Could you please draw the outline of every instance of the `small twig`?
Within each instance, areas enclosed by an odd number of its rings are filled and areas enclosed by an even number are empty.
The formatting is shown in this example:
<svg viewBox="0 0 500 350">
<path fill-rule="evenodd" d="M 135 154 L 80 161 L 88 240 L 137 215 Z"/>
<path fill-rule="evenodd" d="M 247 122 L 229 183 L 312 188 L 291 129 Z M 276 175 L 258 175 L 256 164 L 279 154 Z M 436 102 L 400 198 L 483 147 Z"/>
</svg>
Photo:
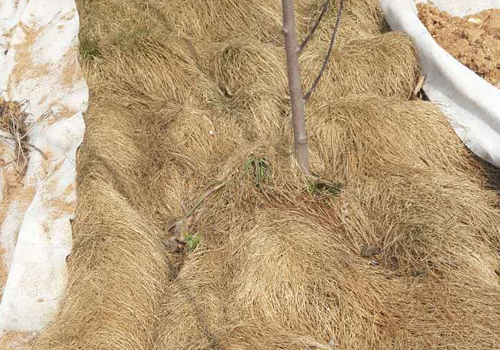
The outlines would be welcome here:
<svg viewBox="0 0 500 350">
<path fill-rule="evenodd" d="M 48 158 L 45 153 L 36 146 L 32 144 L 25 141 L 21 144 L 23 144 L 32 148 L 39 152 L 46 161 Z M 13 141 L 20 144 L 19 145 L 20 147 L 21 143 L 14 137 L 0 135 L 0 139 L 1 138 Z"/>
<path fill-rule="evenodd" d="M 222 182 L 208 190 L 205 194 L 200 197 L 194 207 L 186 214 L 186 218 L 188 218 L 194 214 L 195 212 L 205 200 L 207 198 L 212 194 L 217 191 L 221 188 L 226 184 L 226 182 Z"/>
<path fill-rule="evenodd" d="M 419 97 L 419 93 L 422 88 L 425 81 L 426 76 L 422 75 L 421 75 L 418 80 L 414 89 L 411 93 L 410 96 L 410 100 L 417 100 Z"/>
<path fill-rule="evenodd" d="M 30 147 L 34 149 L 40 153 L 45 160 L 48 160 L 48 158 L 46 154 L 36 146 L 30 143 L 28 143 L 26 142 L 25 144 Z"/>
<path fill-rule="evenodd" d="M 331 56 L 333 51 L 333 47 L 338 29 L 340 24 L 340 21 L 344 3 L 344 0 L 340 0 L 340 3 L 337 15 L 335 26 L 333 31 L 331 40 L 328 52 L 324 62 L 322 68 L 313 85 L 306 95 L 305 94 L 304 100 L 307 102 L 312 94 L 315 90 L 319 84 L 319 82 L 326 68 Z"/>
<path fill-rule="evenodd" d="M 23 166 L 23 167 L 19 173 L 19 176 L 13 181 L 16 182 L 20 183 L 21 180 L 24 176 L 28 167 L 28 163 L 26 162 Z"/>
<path fill-rule="evenodd" d="M 317 29 L 318 28 L 321 21 L 328 9 L 328 7 L 330 0 L 325 0 L 322 10 L 319 16 L 312 29 L 301 45 L 299 49 L 299 54 L 301 53 L 314 34 Z"/>
<path fill-rule="evenodd" d="M 38 120 L 31 124 L 30 126 L 24 135 L 22 135 L 21 139 L 23 139 L 33 132 L 33 131 L 37 130 L 42 127 L 45 122 L 49 117 L 54 116 L 55 116 L 54 111 L 50 108 L 41 115 L 38 119 Z M 28 114 L 26 115 L 30 115 L 32 114 Z"/>
<path fill-rule="evenodd" d="M 195 63 L 197 67 L 201 72 L 205 74 L 205 71 L 199 65 L 200 60 L 196 50 L 192 42 L 189 38 L 185 37 L 182 37 L 182 38 L 185 42 L 187 45 L 189 50 L 195 61 Z"/>
<path fill-rule="evenodd" d="M 173 229 L 174 231 L 174 236 L 178 236 L 178 232 L 175 231 L 179 231 L 180 227 L 191 217 L 192 217 L 201 205 L 210 195 L 214 193 L 227 184 L 227 181 L 223 181 L 206 191 L 197 201 L 193 208 L 183 216 L 180 218 L 175 220 L 169 224 L 166 228 L 166 233 L 171 232 Z M 170 243 L 166 243 L 166 245 L 171 245 Z M 174 237 L 177 238 L 179 237 Z"/>
</svg>

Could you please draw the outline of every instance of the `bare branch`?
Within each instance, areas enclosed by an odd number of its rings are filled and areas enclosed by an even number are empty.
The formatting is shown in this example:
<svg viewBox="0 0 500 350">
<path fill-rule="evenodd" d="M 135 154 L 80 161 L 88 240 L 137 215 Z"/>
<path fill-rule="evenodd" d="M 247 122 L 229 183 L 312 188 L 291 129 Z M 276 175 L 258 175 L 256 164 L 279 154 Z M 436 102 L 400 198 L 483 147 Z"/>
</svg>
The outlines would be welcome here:
<svg viewBox="0 0 500 350">
<path fill-rule="evenodd" d="M 333 47 L 340 23 L 341 16 L 344 4 L 344 0 L 340 0 L 340 4 L 338 9 L 336 21 L 329 47 L 329 49 L 321 70 L 315 81 L 313 85 L 306 95 L 304 96 L 304 100 L 307 102 L 312 94 L 318 86 L 322 76 L 327 66 L 333 51 Z"/>
<path fill-rule="evenodd" d="M 328 9 L 328 7 L 330 0 L 325 0 L 322 10 L 317 20 L 312 29 L 301 45 L 299 50 L 299 54 L 301 53 L 314 34 L 317 29 L 318 28 L 321 21 Z"/>
</svg>

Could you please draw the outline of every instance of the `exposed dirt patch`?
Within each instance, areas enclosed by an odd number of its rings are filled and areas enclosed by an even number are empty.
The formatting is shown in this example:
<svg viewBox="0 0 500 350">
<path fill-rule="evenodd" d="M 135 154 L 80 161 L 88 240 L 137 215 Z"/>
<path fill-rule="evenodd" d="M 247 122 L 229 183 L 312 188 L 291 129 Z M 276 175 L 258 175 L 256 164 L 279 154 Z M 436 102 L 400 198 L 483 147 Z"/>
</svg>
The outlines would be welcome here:
<svg viewBox="0 0 500 350">
<path fill-rule="evenodd" d="M 12 85 L 17 86 L 22 82 L 34 78 L 50 74 L 49 68 L 49 64 L 36 64 L 33 59 L 30 49 L 35 45 L 37 38 L 45 29 L 43 26 L 36 29 L 32 28 L 21 22 L 20 21 L 19 26 L 25 34 L 25 38 L 23 42 L 15 45 L 14 46 L 16 50 L 16 56 L 15 60 L 16 62 L 8 83 L 8 90 L 10 90 Z"/>
<path fill-rule="evenodd" d="M 458 17 L 453 17 L 446 13 L 429 4 L 418 4 L 419 17 L 422 22 L 427 28 L 438 44 L 461 62 L 493 85 L 499 87 L 500 77 L 500 10 L 488 10 L 462 18 Z"/>
<path fill-rule="evenodd" d="M 35 334 L 28 332 L 21 332 L 10 331 L 3 333 L 2 337 L 0 340 L 0 349 L 5 350 L 28 350 L 28 342 L 32 339 Z"/>
</svg>

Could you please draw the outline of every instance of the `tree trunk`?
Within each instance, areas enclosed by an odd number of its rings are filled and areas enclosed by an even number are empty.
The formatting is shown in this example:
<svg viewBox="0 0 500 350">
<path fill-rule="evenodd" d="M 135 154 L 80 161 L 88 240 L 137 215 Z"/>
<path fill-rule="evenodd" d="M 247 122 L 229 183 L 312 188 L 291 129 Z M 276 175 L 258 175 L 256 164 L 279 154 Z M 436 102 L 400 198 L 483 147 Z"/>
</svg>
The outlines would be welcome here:
<svg viewBox="0 0 500 350">
<path fill-rule="evenodd" d="M 298 164 L 308 177 L 310 174 L 308 151 L 308 144 L 305 123 L 305 105 L 302 92 L 300 71 L 298 59 L 299 47 L 297 42 L 294 9 L 294 0 L 282 0 L 283 14 L 283 31 L 285 39 L 285 43 L 286 51 L 288 76 L 290 89 L 292 113 L 292 123 L 294 131 L 295 153 Z"/>
</svg>

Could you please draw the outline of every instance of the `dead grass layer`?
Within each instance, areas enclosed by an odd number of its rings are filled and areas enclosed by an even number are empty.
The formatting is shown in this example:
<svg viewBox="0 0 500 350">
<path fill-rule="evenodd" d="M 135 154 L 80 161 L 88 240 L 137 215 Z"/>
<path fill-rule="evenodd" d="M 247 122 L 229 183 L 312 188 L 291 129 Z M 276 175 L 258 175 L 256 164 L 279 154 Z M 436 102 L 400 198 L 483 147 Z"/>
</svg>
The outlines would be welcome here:
<svg viewBox="0 0 500 350">
<path fill-rule="evenodd" d="M 79 202 L 73 227 L 73 250 L 68 262 L 69 281 L 59 314 L 31 346 L 38 350 L 70 350 L 335 349 L 500 349 L 500 217 L 497 194 L 487 185 L 494 172 L 467 151 L 437 107 L 427 102 L 408 100 L 419 74 L 415 53 L 409 39 L 397 32 L 381 34 L 384 26 L 376 0 L 347 0 L 340 40 L 317 92 L 306 107 L 312 170 L 329 186 L 309 185 L 294 164 L 285 64 L 280 29 L 280 0 L 207 0 L 201 7 L 199 1 L 78 0 L 83 38 L 87 43 L 82 58 L 92 95 L 85 140 L 78 154 L 77 191 Z M 210 196 L 185 226 L 183 234 L 201 236 L 201 242 L 191 253 L 171 253 L 162 244 L 167 224 L 186 214 L 206 191 L 223 182 L 224 186 Z M 319 69 L 338 2 L 333 1 L 324 24 L 301 58 L 304 86 L 309 86 Z M 320 0 L 296 0 L 300 37 L 304 37 L 322 6 Z M 364 247 L 378 248 L 371 254 L 361 253 Z"/>
<path fill-rule="evenodd" d="M 28 115 L 25 111 L 25 104 L 17 101 L 8 101 L 0 96 L 0 129 L 3 133 L 0 137 L 13 145 L 15 149 L 15 154 L 16 160 L 11 160 L 22 168 L 26 165 L 29 151 L 29 144 L 27 138 L 29 132 L 26 122 Z"/>
</svg>

